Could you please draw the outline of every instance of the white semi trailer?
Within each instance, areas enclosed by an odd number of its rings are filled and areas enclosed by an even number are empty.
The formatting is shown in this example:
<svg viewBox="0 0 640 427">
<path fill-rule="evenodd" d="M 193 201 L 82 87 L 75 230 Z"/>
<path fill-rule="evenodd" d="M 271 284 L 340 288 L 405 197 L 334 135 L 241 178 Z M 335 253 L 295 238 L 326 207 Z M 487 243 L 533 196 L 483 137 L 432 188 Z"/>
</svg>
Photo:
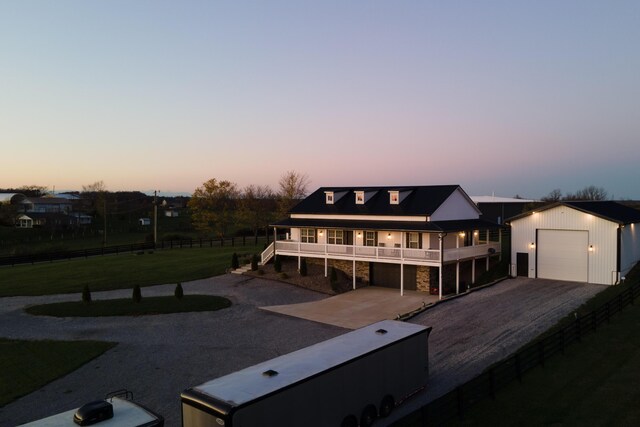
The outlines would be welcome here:
<svg viewBox="0 0 640 427">
<path fill-rule="evenodd" d="M 428 339 L 431 328 L 397 321 L 382 321 L 334 338 L 264 362 L 186 390 L 181 394 L 183 427 L 241 427 L 274 426 L 285 427 L 340 426 L 347 427 L 370 426 L 378 416 L 385 417 L 400 403 L 426 386 L 428 378 Z"/>
</svg>

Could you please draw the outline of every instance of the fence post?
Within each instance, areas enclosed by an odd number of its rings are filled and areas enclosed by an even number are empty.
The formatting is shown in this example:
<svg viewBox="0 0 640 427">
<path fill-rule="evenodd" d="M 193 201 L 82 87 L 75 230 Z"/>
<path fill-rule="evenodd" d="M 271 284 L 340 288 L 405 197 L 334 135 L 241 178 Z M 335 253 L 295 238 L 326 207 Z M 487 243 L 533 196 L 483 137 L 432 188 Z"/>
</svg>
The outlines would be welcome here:
<svg viewBox="0 0 640 427">
<path fill-rule="evenodd" d="M 222 238 L 220 238 L 220 246 L 223 247 L 224 245 L 224 239 Z"/>
</svg>

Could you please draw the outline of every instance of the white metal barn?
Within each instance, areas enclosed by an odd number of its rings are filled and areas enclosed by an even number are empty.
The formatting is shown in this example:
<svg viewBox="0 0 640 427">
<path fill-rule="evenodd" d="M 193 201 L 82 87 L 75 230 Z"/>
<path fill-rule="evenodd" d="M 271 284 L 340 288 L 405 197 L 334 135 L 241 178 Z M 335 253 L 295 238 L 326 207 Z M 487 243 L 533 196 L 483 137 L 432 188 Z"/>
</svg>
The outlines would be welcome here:
<svg viewBox="0 0 640 427">
<path fill-rule="evenodd" d="M 555 203 L 534 211 L 528 212 L 510 219 L 511 231 L 511 275 L 602 284 L 617 284 L 640 259 L 640 211 L 616 202 L 608 201 L 569 201 Z"/>
</svg>

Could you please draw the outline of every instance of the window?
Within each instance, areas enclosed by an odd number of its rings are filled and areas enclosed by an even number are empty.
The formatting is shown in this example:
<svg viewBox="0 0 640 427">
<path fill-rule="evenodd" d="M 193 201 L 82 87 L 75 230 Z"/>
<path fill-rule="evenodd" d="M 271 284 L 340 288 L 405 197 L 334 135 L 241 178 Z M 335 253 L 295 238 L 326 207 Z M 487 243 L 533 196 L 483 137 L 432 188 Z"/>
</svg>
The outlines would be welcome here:
<svg viewBox="0 0 640 427">
<path fill-rule="evenodd" d="M 326 204 L 333 204 L 334 200 L 334 193 L 332 192 L 325 192 L 326 198 Z"/>
<path fill-rule="evenodd" d="M 356 191 L 355 194 L 356 199 L 355 200 L 356 204 L 364 204 L 365 200 L 365 196 L 363 191 Z"/>
<path fill-rule="evenodd" d="M 365 246 L 377 246 L 377 232 L 373 231 L 367 231 L 365 234 Z"/>
<path fill-rule="evenodd" d="M 410 232 L 408 233 L 407 234 L 407 248 L 416 249 L 420 249 L 420 233 L 414 232 Z"/>
<path fill-rule="evenodd" d="M 395 205 L 399 204 L 399 192 L 397 191 L 389 191 L 390 197 L 390 204 L 395 204 Z"/>
<path fill-rule="evenodd" d="M 301 235 L 300 240 L 303 243 L 316 243 L 316 230 L 314 229 L 301 229 L 300 231 Z"/>
<path fill-rule="evenodd" d="M 343 230 L 327 230 L 327 243 L 330 244 L 342 245 L 344 241 L 344 239 Z"/>
</svg>

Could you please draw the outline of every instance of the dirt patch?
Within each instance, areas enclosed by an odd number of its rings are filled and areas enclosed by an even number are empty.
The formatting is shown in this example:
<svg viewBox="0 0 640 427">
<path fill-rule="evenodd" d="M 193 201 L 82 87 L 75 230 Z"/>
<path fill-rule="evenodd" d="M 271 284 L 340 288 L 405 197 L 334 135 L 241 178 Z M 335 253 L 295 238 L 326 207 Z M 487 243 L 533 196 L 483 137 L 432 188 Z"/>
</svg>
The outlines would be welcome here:
<svg viewBox="0 0 640 427">
<path fill-rule="evenodd" d="M 333 287 L 329 277 L 324 277 L 324 266 L 307 263 L 307 276 L 302 276 L 298 270 L 298 263 L 297 259 L 283 258 L 281 264 L 282 267 L 279 273 L 275 271 L 273 261 L 264 266 L 260 266 L 257 271 L 249 271 L 244 274 L 266 279 L 279 281 L 330 295 L 336 295 L 348 291 L 352 289 L 352 279 L 341 271 L 336 269 L 337 277 L 337 281 Z"/>
</svg>

